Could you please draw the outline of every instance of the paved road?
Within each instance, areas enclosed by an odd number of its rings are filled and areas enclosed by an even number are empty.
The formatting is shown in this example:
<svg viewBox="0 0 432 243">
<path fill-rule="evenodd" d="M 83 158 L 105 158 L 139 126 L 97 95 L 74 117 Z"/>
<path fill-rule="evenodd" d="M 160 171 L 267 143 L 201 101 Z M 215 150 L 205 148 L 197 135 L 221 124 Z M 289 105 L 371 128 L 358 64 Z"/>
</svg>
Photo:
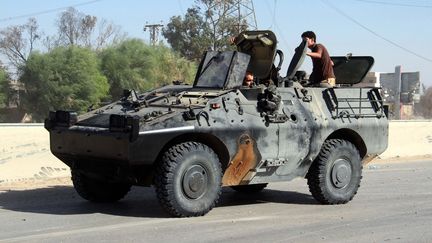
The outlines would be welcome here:
<svg viewBox="0 0 432 243">
<path fill-rule="evenodd" d="M 270 185 L 268 189 L 255 195 L 242 195 L 225 188 L 219 205 L 204 217 L 180 219 L 168 217 L 159 207 L 152 188 L 134 188 L 124 200 L 116 204 L 96 205 L 84 201 L 76 195 L 72 187 L 67 186 L 21 191 L 5 191 L 0 194 L 0 241 L 11 242 L 182 242 L 335 242 L 382 242 L 386 241 L 409 242 L 432 242 L 432 161 L 373 165 L 365 167 L 363 182 L 358 194 L 353 201 L 346 205 L 326 206 L 317 204 L 308 192 L 305 179 L 298 179 L 288 183 L 277 183 Z"/>
</svg>

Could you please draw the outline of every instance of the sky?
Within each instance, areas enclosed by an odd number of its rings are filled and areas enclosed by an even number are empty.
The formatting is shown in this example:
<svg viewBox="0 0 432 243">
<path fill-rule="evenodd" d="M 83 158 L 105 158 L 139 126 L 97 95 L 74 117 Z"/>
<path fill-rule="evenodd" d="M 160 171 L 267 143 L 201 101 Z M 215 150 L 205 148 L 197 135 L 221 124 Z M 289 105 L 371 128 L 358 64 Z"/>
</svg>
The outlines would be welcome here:
<svg viewBox="0 0 432 243">
<path fill-rule="evenodd" d="M 307 30 L 313 30 L 317 35 L 317 42 L 325 45 L 332 56 L 343 56 L 350 52 L 356 56 L 373 56 L 376 61 L 371 71 L 380 72 L 394 72 L 395 66 L 400 65 L 403 72 L 414 72 L 419 71 L 421 82 L 428 87 L 432 87 L 432 0 L 253 0 L 258 29 L 271 29 L 278 37 L 278 48 L 285 53 L 285 70 L 295 48 L 301 41 L 300 34 Z M 158 23 L 167 24 L 172 16 L 179 15 L 183 16 L 187 9 L 195 4 L 193 0 L 121 0 L 61 0 L 0 0 L 0 30 L 8 26 L 24 24 L 30 16 L 35 17 L 44 33 L 50 35 L 56 34 L 55 21 L 61 12 L 71 5 L 81 12 L 108 20 L 122 28 L 131 38 L 139 38 L 149 41 L 149 32 L 144 32 L 143 27 L 146 23 L 151 24 Z M 311 63 L 308 58 L 301 69 L 311 72 Z"/>
</svg>

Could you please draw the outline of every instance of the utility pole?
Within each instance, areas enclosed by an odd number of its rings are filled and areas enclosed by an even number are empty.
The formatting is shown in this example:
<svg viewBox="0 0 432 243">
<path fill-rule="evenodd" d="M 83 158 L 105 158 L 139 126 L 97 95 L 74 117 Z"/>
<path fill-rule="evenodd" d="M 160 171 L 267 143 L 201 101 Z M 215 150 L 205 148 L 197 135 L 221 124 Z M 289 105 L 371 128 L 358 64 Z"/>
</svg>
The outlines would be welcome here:
<svg viewBox="0 0 432 243">
<path fill-rule="evenodd" d="M 147 24 L 147 21 L 146 24 L 143 29 L 143 31 L 147 31 L 147 29 L 150 33 L 150 42 L 153 46 L 157 44 L 158 42 L 158 40 L 160 29 L 165 25 L 161 24 Z M 162 24 L 162 21 L 161 22 Z"/>
<path fill-rule="evenodd" d="M 396 84 L 396 88 L 395 103 L 395 118 L 396 120 L 400 120 L 401 118 L 401 80 L 401 66 L 396 66 L 395 69 L 395 73 L 394 80 Z"/>
</svg>

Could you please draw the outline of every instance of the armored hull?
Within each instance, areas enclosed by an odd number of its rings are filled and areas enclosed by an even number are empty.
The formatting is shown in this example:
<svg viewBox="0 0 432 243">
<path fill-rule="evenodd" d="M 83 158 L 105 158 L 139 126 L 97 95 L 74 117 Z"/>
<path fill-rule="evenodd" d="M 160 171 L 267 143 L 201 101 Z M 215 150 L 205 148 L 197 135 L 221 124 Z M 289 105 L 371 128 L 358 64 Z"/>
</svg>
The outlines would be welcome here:
<svg viewBox="0 0 432 243">
<path fill-rule="evenodd" d="M 196 108 L 190 110 L 188 104 L 174 109 L 171 104 L 177 100 L 177 96 L 172 95 L 151 103 L 148 107 L 137 110 L 128 102 L 117 102 L 94 111 L 79 118 L 76 124 L 69 127 L 57 126 L 50 128 L 51 152 L 72 168 L 97 164 L 119 166 L 123 168 L 153 165 L 164 150 L 172 144 L 190 140 L 205 143 L 216 150 L 225 168 L 235 157 L 250 164 L 248 177 L 239 178 L 229 185 L 283 181 L 298 176 L 304 176 L 312 162 L 319 152 L 324 141 L 330 138 L 344 138 L 357 146 L 363 161 L 367 162 L 384 151 L 387 146 L 388 122 L 382 109 L 375 111 L 373 104 L 379 100 L 369 100 L 368 94 L 374 93 L 375 88 L 278 88 L 281 99 L 281 112 L 283 119 L 275 121 L 262 114 L 257 106 L 257 96 L 262 92 L 262 87 L 248 88 L 216 92 L 197 90 L 187 87 L 180 92 L 184 103 L 192 102 Z M 115 119 L 124 119 L 125 128 L 110 128 L 110 117 L 113 124 Z M 250 142 L 249 148 L 243 149 L 244 138 Z M 130 123 L 137 120 L 137 126 L 127 125 L 127 118 Z M 338 107 L 330 105 L 339 100 Z M 162 97 L 165 93 L 155 94 Z"/>
</svg>

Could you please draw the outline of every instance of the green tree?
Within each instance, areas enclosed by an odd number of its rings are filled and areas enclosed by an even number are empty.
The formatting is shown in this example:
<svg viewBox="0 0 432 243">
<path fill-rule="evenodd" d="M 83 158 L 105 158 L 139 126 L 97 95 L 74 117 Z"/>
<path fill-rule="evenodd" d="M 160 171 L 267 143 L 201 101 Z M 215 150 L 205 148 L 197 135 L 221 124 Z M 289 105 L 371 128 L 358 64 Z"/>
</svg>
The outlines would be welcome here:
<svg viewBox="0 0 432 243">
<path fill-rule="evenodd" d="M 245 29 L 247 25 L 234 25 L 238 20 L 232 17 L 228 16 L 229 6 L 233 0 L 197 0 L 195 6 L 189 8 L 184 16 L 173 16 L 162 33 L 172 48 L 186 58 L 190 60 L 198 61 L 201 57 L 203 52 L 209 49 L 216 50 L 222 50 L 230 48 L 228 38 L 236 35 L 241 31 Z"/>
<path fill-rule="evenodd" d="M 192 84 L 195 77 L 196 69 L 196 64 L 181 57 L 170 48 L 163 46 L 156 46 L 156 48 L 152 48 L 152 52 L 153 54 L 151 60 L 150 78 L 152 79 L 154 84 L 153 87 L 156 87 L 164 85 L 171 84 L 175 80 L 179 80 L 189 84 Z"/>
<path fill-rule="evenodd" d="M 174 50 L 180 53 L 181 55 L 190 60 L 198 61 L 202 54 L 205 50 L 211 47 L 210 31 L 210 27 L 205 21 L 198 9 L 194 8 L 189 8 L 187 12 L 183 18 L 180 16 L 176 16 L 172 17 L 166 27 L 163 31 L 163 35 Z"/>
<path fill-rule="evenodd" d="M 5 68 L 0 64 L 0 108 L 4 108 L 7 107 L 9 99 L 10 91 L 10 81 L 9 76 Z"/>
<path fill-rule="evenodd" d="M 24 85 L 26 91 L 21 96 L 21 107 L 28 113 L 30 113 L 35 121 L 42 121 L 47 115 L 49 110 L 74 110 L 79 112 L 83 112 L 92 104 L 98 103 L 108 94 L 108 84 L 106 79 L 100 71 L 98 59 L 95 53 L 88 49 L 72 46 L 69 47 L 59 47 L 54 49 L 46 54 L 34 53 L 29 57 L 26 64 L 23 68 L 20 80 Z"/>
<path fill-rule="evenodd" d="M 174 80 L 181 80 L 190 82 L 193 78 L 195 70 L 195 65 L 176 54 L 170 49 L 164 46 L 150 46 L 146 44 L 141 40 L 135 39 L 130 39 L 119 44 L 103 50 L 101 54 L 102 71 L 107 78 L 110 85 L 110 94 L 112 98 L 117 98 L 122 95 L 123 89 L 135 89 L 139 91 L 143 91 L 161 86 L 170 83 Z"/>
</svg>

